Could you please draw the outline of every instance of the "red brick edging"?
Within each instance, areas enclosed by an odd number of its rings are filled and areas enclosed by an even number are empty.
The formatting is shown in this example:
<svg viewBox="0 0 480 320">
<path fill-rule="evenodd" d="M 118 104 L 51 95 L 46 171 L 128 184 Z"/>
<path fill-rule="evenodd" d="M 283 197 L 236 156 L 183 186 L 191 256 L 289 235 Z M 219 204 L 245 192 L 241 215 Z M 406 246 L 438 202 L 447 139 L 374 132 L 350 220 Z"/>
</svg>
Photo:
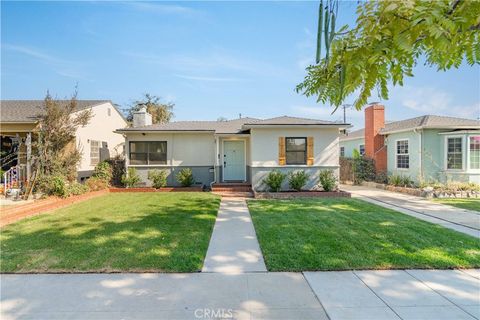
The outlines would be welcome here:
<svg viewBox="0 0 480 320">
<path fill-rule="evenodd" d="M 136 192 L 202 192 L 203 189 L 202 186 L 197 186 L 193 187 L 165 187 L 156 189 L 156 188 L 149 187 L 127 188 L 110 188 L 109 191 L 113 193 L 120 193 L 125 192 L 123 193 Z"/>
<path fill-rule="evenodd" d="M 50 197 L 46 199 L 39 200 L 23 205 L 16 206 L 11 208 L 2 209 L 2 215 L 0 218 L 0 227 L 4 226 L 25 218 L 43 213 L 56 209 L 65 207 L 75 203 L 81 202 L 90 199 L 109 193 L 108 189 L 95 191 L 76 196 L 66 198 Z"/>
</svg>

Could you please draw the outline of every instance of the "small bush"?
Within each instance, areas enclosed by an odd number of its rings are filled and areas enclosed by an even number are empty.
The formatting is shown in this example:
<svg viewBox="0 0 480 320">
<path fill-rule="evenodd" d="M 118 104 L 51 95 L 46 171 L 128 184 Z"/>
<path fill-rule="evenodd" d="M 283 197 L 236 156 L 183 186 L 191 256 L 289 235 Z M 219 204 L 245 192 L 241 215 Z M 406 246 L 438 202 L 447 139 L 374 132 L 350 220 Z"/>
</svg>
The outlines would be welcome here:
<svg viewBox="0 0 480 320">
<path fill-rule="evenodd" d="M 148 179 L 151 181 L 154 188 L 161 188 L 166 186 L 167 184 L 167 172 L 164 170 L 152 170 L 148 171 Z"/>
<path fill-rule="evenodd" d="M 365 181 L 374 181 L 376 176 L 376 172 L 374 160 L 364 156 L 363 156 L 353 158 L 353 163 L 352 167 L 354 175 L 354 183 L 359 184 Z"/>
<path fill-rule="evenodd" d="M 184 187 L 189 187 L 195 183 L 195 180 L 191 169 L 190 168 L 186 168 L 179 171 L 176 176 L 178 182 Z"/>
<path fill-rule="evenodd" d="M 409 176 L 397 175 L 391 175 L 388 179 L 388 184 L 398 187 L 410 187 L 414 185 L 414 183 Z"/>
<path fill-rule="evenodd" d="M 384 184 L 388 183 L 388 175 L 384 172 L 380 172 L 375 175 L 375 181 L 376 183 L 380 183 Z"/>
<path fill-rule="evenodd" d="M 324 191 L 328 192 L 333 191 L 336 189 L 337 181 L 334 173 L 333 170 L 321 170 L 319 174 L 319 182 L 322 187 Z"/>
<path fill-rule="evenodd" d="M 286 176 L 285 174 L 277 170 L 273 170 L 268 173 L 267 177 L 263 180 L 263 183 L 270 189 L 268 190 L 274 192 L 278 192 L 281 190 L 281 186 Z"/>
<path fill-rule="evenodd" d="M 301 191 L 302 189 L 306 184 L 308 180 L 309 176 L 305 171 L 301 170 L 302 171 L 290 172 L 288 176 L 288 180 L 290 188 L 297 191 Z"/>
<path fill-rule="evenodd" d="M 90 177 L 86 182 L 86 186 L 92 191 L 97 191 L 106 189 L 109 185 L 108 184 L 104 179 L 97 177 Z"/>
<path fill-rule="evenodd" d="M 67 185 L 67 194 L 66 196 L 78 195 L 83 194 L 89 191 L 90 190 L 88 186 L 77 182 L 74 182 Z"/>
<path fill-rule="evenodd" d="M 133 187 L 137 186 L 140 181 L 141 180 L 139 175 L 138 174 L 136 169 L 130 167 L 129 169 L 128 167 L 127 173 L 122 176 L 122 183 L 127 187 Z"/>
<path fill-rule="evenodd" d="M 107 162 L 105 161 L 101 161 L 103 162 L 98 163 L 95 168 L 92 177 L 98 178 L 104 180 L 108 184 L 110 184 L 111 179 L 112 181 L 113 171 L 111 165 Z"/>
</svg>

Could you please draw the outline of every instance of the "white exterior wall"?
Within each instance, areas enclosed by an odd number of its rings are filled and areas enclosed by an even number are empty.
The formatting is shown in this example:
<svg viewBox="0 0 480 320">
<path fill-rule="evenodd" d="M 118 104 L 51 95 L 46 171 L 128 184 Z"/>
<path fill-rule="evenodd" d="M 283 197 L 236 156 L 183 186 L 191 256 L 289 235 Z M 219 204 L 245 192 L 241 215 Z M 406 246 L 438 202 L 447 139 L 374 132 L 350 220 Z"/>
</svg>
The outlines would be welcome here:
<svg viewBox="0 0 480 320">
<path fill-rule="evenodd" d="M 319 170 L 332 169 L 338 178 L 339 172 L 339 128 L 315 128 L 307 126 L 303 128 L 289 128 L 281 127 L 270 129 L 252 129 L 250 142 L 251 150 L 251 183 L 254 190 L 261 191 L 266 189 L 263 181 L 270 171 L 276 169 L 286 174 L 291 171 L 304 170 L 310 177 L 304 189 L 312 189 L 317 187 Z M 279 137 L 314 137 L 314 161 L 313 165 L 279 165 L 278 161 L 279 149 Z M 286 178 L 281 189 L 289 189 L 288 182 Z"/>
<path fill-rule="evenodd" d="M 76 134 L 76 144 L 82 153 L 82 158 L 77 171 L 90 171 L 94 169 L 96 165 L 91 165 L 90 160 L 90 140 L 105 141 L 107 142 L 109 151 L 111 157 L 124 154 L 124 144 L 125 138 L 121 135 L 113 132 L 117 129 L 127 127 L 127 123 L 125 120 L 118 112 L 111 103 L 105 103 L 91 108 L 93 115 L 88 124 L 84 127 L 78 128 Z M 108 115 L 110 110 L 110 116 Z"/>
<path fill-rule="evenodd" d="M 314 137 L 314 162 L 313 166 L 339 166 L 339 132 L 338 128 L 308 128 L 306 129 L 287 128 L 265 129 L 251 129 L 251 163 L 252 167 L 275 167 L 279 166 L 278 161 L 278 141 L 279 137 Z M 289 167 L 287 165 L 280 167 Z M 293 167 L 299 167 L 297 164 Z"/>
</svg>

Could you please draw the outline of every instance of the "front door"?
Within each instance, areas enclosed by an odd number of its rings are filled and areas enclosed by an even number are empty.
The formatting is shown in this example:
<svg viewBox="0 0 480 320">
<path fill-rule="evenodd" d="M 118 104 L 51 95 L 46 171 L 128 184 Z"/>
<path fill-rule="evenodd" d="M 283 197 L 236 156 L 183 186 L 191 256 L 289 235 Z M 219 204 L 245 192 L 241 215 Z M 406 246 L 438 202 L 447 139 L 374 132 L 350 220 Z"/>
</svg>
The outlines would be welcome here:
<svg viewBox="0 0 480 320">
<path fill-rule="evenodd" d="M 245 164 L 245 150 L 244 141 L 224 141 L 224 146 L 223 181 L 245 181 L 246 177 L 245 176 L 246 171 Z"/>
</svg>

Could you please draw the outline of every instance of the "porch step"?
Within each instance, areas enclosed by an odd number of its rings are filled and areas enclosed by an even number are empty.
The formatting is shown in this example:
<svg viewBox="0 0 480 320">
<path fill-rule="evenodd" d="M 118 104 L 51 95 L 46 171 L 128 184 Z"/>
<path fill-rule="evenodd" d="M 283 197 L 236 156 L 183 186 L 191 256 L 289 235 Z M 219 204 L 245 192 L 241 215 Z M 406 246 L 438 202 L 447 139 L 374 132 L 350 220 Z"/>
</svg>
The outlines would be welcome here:
<svg viewBox="0 0 480 320">
<path fill-rule="evenodd" d="M 253 192 L 234 192 L 230 191 L 226 192 L 216 191 L 212 191 L 213 194 L 219 195 L 223 197 L 233 197 L 250 198 L 254 198 L 254 196 Z"/>
<path fill-rule="evenodd" d="M 242 183 L 216 183 L 212 185 L 212 192 L 252 192 L 251 185 L 252 184 Z"/>
</svg>

